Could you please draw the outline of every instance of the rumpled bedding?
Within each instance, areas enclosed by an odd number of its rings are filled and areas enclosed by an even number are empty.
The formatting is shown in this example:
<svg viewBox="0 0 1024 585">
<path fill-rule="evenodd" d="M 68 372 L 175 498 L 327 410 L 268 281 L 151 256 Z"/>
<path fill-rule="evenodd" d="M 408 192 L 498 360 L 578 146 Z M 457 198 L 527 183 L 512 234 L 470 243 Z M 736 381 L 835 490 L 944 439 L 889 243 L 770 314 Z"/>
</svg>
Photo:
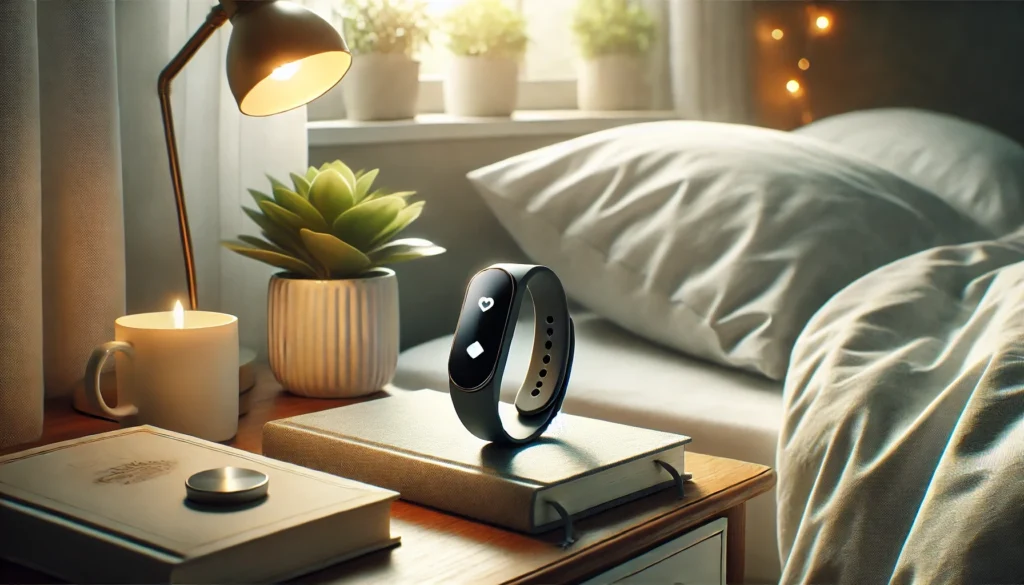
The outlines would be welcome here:
<svg viewBox="0 0 1024 585">
<path fill-rule="evenodd" d="M 779 530 L 784 583 L 1024 583 L 1024 254 L 1024 231 L 997 240 L 936 248 L 909 256 L 869 273 L 833 297 L 810 321 L 794 346 L 784 392 L 785 417 L 777 453 Z"/>
</svg>

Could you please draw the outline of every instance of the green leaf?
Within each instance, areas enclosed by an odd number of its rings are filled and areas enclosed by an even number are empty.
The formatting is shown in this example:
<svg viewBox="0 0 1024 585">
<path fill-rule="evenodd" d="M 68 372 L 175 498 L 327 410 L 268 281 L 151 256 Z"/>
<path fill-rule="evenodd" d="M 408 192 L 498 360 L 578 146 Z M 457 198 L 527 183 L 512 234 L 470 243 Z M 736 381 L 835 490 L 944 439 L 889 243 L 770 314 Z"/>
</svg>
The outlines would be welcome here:
<svg viewBox="0 0 1024 585">
<path fill-rule="evenodd" d="M 283 228 L 290 228 L 294 230 L 298 230 L 306 226 L 305 221 L 298 215 L 290 211 L 271 201 L 262 201 L 258 204 L 265 216 L 270 219 L 273 223 Z"/>
<path fill-rule="evenodd" d="M 313 166 L 310 166 L 305 173 L 305 178 L 307 182 L 312 183 L 316 176 L 319 174 L 320 170 Z"/>
<path fill-rule="evenodd" d="M 412 196 L 416 194 L 416 191 L 403 191 L 399 192 L 392 193 L 389 195 L 393 196 L 405 198 Z"/>
<path fill-rule="evenodd" d="M 371 266 L 369 258 L 363 253 L 330 234 L 317 233 L 307 229 L 299 231 L 307 250 L 330 271 L 331 276 L 335 278 L 347 278 L 355 276 L 361 273 Z"/>
<path fill-rule="evenodd" d="M 332 232 L 341 239 L 360 250 L 369 250 L 380 233 L 392 223 L 399 213 L 406 205 L 404 200 L 397 197 L 386 196 L 360 203 L 338 216 L 332 227 Z"/>
<path fill-rule="evenodd" d="M 317 175 L 310 188 L 309 197 L 310 201 L 328 224 L 333 224 L 337 217 L 354 206 L 354 200 L 351 188 L 339 173 L 331 168 Z"/>
<path fill-rule="evenodd" d="M 310 186 L 310 182 L 308 181 L 302 176 L 295 173 L 290 173 L 290 177 L 297 193 L 307 199 Z"/>
<path fill-rule="evenodd" d="M 424 200 L 413 203 L 402 209 L 391 223 L 371 242 L 371 246 L 376 247 L 391 239 L 419 217 L 425 204 Z"/>
<path fill-rule="evenodd" d="M 264 175 L 268 178 L 272 186 L 272 189 L 280 187 L 281 188 L 288 188 L 288 186 L 268 174 Z"/>
<path fill-rule="evenodd" d="M 409 238 L 390 242 L 371 251 L 368 255 L 374 265 L 391 264 L 428 256 L 438 255 L 446 252 L 445 248 L 438 246 L 427 240 L 419 238 Z"/>
<path fill-rule="evenodd" d="M 336 170 L 348 184 L 352 192 L 354 193 L 357 181 L 353 172 L 349 167 L 339 160 L 329 163 L 329 168 Z"/>
<path fill-rule="evenodd" d="M 329 226 L 320 213 L 306 198 L 286 188 L 274 188 L 274 195 L 277 202 L 280 206 L 300 217 L 304 223 L 301 227 L 306 227 L 315 231 L 324 232 L 329 232 Z"/>
<path fill-rule="evenodd" d="M 285 249 L 283 249 L 272 243 L 257 237 L 243 234 L 238 236 L 239 241 L 249 246 L 279 253 L 286 255 L 293 255 Z"/>
<path fill-rule="evenodd" d="M 223 245 L 227 248 L 235 252 L 253 259 L 311 278 L 316 278 L 318 273 L 308 264 L 300 260 L 290 256 L 267 250 L 242 246 L 229 242 L 224 242 Z"/>
<path fill-rule="evenodd" d="M 280 226 L 276 224 L 266 216 L 255 210 L 243 206 L 243 210 L 261 229 L 265 238 L 280 248 L 286 251 L 291 255 L 301 259 L 307 262 L 312 262 L 312 258 L 308 256 L 303 247 L 301 240 L 295 232 L 289 228 Z"/>
<path fill-rule="evenodd" d="M 273 201 L 272 197 L 271 197 L 264 193 L 254 189 L 247 189 L 247 190 L 258 205 L 260 201 Z"/>
<path fill-rule="evenodd" d="M 379 173 L 379 169 L 374 169 L 367 172 L 357 179 L 355 191 L 355 200 L 360 201 L 365 198 L 374 181 Z"/>
</svg>

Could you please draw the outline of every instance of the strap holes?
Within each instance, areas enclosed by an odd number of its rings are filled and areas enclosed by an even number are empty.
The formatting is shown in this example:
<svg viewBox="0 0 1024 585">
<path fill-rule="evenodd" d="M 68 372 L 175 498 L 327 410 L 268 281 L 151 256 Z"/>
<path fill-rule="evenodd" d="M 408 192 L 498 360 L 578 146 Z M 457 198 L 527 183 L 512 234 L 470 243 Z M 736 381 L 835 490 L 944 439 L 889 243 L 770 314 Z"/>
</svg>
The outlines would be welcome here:
<svg viewBox="0 0 1024 585">
<path fill-rule="evenodd" d="M 545 377 L 547 373 L 547 370 L 545 369 L 541 369 L 539 372 L 539 376 L 541 377 Z"/>
<path fill-rule="evenodd" d="M 546 321 L 548 324 L 552 324 L 554 320 L 553 316 L 548 316 L 546 317 Z"/>
<path fill-rule="evenodd" d="M 540 394 L 540 390 L 536 388 L 531 391 L 531 395 L 535 397 L 539 395 Z"/>
<path fill-rule="evenodd" d="M 554 331 L 553 328 L 548 328 L 547 330 L 547 334 L 549 337 L 553 335 Z"/>
<path fill-rule="evenodd" d="M 550 355 L 544 355 L 542 362 L 546 364 L 550 362 Z"/>
<path fill-rule="evenodd" d="M 547 349 L 551 349 L 552 347 L 552 343 L 550 340 L 545 343 L 545 348 Z"/>
</svg>

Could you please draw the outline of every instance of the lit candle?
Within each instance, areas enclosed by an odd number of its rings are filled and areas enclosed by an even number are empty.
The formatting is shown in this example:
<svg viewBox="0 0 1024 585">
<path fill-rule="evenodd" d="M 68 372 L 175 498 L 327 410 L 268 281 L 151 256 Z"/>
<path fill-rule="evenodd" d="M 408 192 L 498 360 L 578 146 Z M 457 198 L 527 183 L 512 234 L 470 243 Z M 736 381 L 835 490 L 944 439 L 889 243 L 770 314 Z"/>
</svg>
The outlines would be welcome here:
<svg viewBox="0 0 1024 585">
<path fill-rule="evenodd" d="M 213 441 L 226 441 L 237 433 L 239 352 L 237 318 L 231 315 L 204 311 L 184 311 L 179 300 L 172 311 L 135 314 L 118 318 L 115 322 L 115 342 L 102 345 L 90 359 L 86 379 L 86 396 L 95 407 L 126 425 L 147 424 Z M 118 404 L 113 408 L 103 402 L 97 374 L 108 356 L 116 352 Z"/>
</svg>

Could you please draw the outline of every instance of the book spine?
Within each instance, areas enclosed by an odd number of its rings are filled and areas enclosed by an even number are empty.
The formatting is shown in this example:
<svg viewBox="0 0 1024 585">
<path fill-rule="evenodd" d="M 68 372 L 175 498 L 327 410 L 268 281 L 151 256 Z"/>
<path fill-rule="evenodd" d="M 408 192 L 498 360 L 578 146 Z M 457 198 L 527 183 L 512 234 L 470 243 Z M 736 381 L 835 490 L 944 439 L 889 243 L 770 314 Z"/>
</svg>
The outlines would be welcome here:
<svg viewBox="0 0 1024 585">
<path fill-rule="evenodd" d="M 478 470 L 427 458 L 308 429 L 285 422 L 269 422 L 263 428 L 263 454 L 269 457 L 397 491 L 402 499 L 490 523 L 526 532 L 532 528 L 533 494 L 540 486 L 493 475 Z"/>
<path fill-rule="evenodd" d="M 12 561 L 73 583 L 156 582 L 171 582 L 173 567 L 181 560 L 147 548 L 110 533 L 10 500 L 0 500 L 0 556 Z"/>
</svg>

